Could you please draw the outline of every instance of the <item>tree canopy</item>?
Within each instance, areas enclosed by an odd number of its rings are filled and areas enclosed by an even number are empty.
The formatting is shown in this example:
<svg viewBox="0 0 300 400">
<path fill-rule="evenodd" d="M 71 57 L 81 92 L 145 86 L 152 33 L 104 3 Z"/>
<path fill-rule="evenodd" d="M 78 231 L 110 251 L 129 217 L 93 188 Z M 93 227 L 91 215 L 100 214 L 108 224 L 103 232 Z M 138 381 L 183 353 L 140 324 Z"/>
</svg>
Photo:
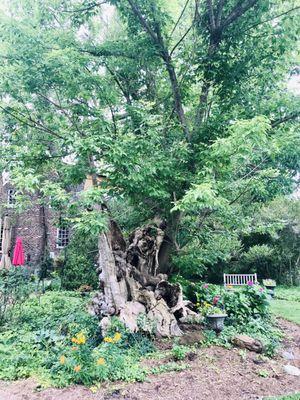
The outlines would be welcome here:
<svg viewBox="0 0 300 400">
<path fill-rule="evenodd" d="M 299 169 L 299 98 L 287 90 L 287 78 L 299 61 L 299 1 L 238 0 L 113 0 L 109 1 L 73 0 L 12 0 L 2 5 L 0 58 L 1 133 L 0 168 L 8 171 L 17 189 L 20 202 L 26 203 L 26 194 L 38 191 L 42 201 L 60 210 L 63 217 L 85 232 L 99 233 L 106 227 L 107 212 L 92 207 L 108 200 L 112 214 L 128 231 L 158 216 L 165 221 L 174 253 L 173 262 L 179 270 L 183 264 L 196 274 L 205 265 L 232 258 L 242 250 L 241 236 L 264 229 L 255 217 L 264 205 L 276 198 L 293 192 Z M 74 197 L 72 189 L 83 182 L 87 175 L 103 177 L 102 183 Z"/>
</svg>

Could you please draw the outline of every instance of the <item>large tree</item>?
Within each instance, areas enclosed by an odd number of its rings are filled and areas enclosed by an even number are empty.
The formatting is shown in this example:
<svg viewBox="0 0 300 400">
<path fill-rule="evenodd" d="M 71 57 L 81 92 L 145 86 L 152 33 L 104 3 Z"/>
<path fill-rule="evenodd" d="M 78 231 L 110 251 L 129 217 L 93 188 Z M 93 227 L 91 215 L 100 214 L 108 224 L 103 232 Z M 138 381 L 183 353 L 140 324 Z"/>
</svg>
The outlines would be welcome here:
<svg viewBox="0 0 300 400">
<path fill-rule="evenodd" d="M 100 292 L 95 301 L 95 310 L 101 317 L 117 315 L 133 329 L 137 328 L 138 315 L 145 314 L 150 321 L 155 320 L 157 332 L 164 335 L 181 333 L 177 321 L 189 314 L 179 286 L 169 284 L 166 280 L 172 266 L 170 253 L 180 266 L 183 259 L 194 269 L 205 255 L 227 258 L 240 246 L 239 235 L 251 227 L 256 210 L 275 197 L 292 191 L 297 168 L 297 126 L 299 101 L 286 91 L 286 78 L 297 61 L 299 25 L 299 6 L 296 1 L 242 0 L 171 0 L 52 1 L 17 0 L 4 3 L 1 24 L 0 77 L 2 128 L 1 164 L 9 173 L 21 195 L 37 190 L 45 203 L 49 202 L 61 212 L 61 217 L 71 222 L 85 234 L 92 232 L 99 235 Z M 114 211 L 117 207 L 109 207 L 112 201 L 135 212 L 134 232 L 125 240 L 115 220 L 120 213 Z M 94 186 L 74 197 L 73 188 L 83 182 L 89 174 Z"/>
</svg>

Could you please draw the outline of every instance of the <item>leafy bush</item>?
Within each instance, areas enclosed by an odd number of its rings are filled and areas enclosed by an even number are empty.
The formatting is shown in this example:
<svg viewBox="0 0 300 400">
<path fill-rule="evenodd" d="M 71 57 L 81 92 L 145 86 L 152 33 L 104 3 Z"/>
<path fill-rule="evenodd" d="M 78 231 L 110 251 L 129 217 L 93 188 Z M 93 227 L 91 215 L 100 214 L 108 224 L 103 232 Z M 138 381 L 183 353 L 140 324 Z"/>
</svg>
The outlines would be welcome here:
<svg viewBox="0 0 300 400">
<path fill-rule="evenodd" d="M 59 273 L 61 278 L 62 288 L 66 290 L 75 290 L 79 288 L 83 285 L 91 286 L 95 290 L 98 285 L 98 279 L 96 271 L 97 263 L 97 236 L 84 235 L 75 232 L 66 250 L 65 258 L 62 263 L 62 265 L 59 269 Z"/>
<path fill-rule="evenodd" d="M 83 297 L 77 292 L 53 292 L 49 291 L 39 298 L 35 296 L 25 301 L 23 307 L 15 307 L 9 325 L 3 327 L 0 337 L 0 356 L 1 362 L 0 379 L 10 380 L 34 376 L 44 385 L 53 385 L 61 387 L 74 383 L 80 383 L 90 385 L 106 380 L 124 380 L 128 381 L 143 380 L 148 372 L 145 368 L 141 368 L 139 364 L 140 357 L 153 351 L 154 347 L 150 339 L 141 335 L 129 333 L 119 321 L 114 321 L 106 337 L 102 338 L 98 325 L 98 320 L 87 312 L 89 297 Z"/>
<path fill-rule="evenodd" d="M 87 385 L 107 380 L 123 380 L 127 381 L 138 380 L 143 380 L 146 375 L 146 370 L 139 367 L 137 363 L 138 359 L 137 355 L 129 350 L 125 352 L 122 343 L 123 338 L 121 333 L 117 332 L 111 337 L 109 336 L 105 337 L 103 342 L 98 346 L 94 348 L 89 345 L 86 336 L 81 332 L 71 338 L 68 344 L 64 347 L 62 352 L 52 365 L 51 370 L 52 379 L 60 386 L 64 386 L 73 383 L 80 383 Z"/>
<path fill-rule="evenodd" d="M 196 293 L 197 303 L 201 304 L 205 303 L 214 304 L 215 300 L 218 295 L 219 299 L 225 290 L 219 286 L 211 284 L 206 283 L 202 283 L 204 284 L 197 285 Z"/>
<path fill-rule="evenodd" d="M 230 291 L 226 290 L 222 287 L 215 285 L 204 283 L 190 286 L 196 289 L 194 296 L 196 299 L 196 305 L 200 313 L 204 315 L 210 314 L 213 310 L 210 310 L 214 307 L 225 310 L 229 318 L 228 317 L 227 324 L 242 325 L 247 323 L 249 319 L 259 316 L 265 318 L 269 313 L 269 303 L 265 289 L 257 285 L 253 285 L 250 281 L 249 284 L 241 288 Z"/>
<path fill-rule="evenodd" d="M 0 325 L 5 321 L 9 319 L 14 307 L 21 304 L 29 295 L 34 289 L 32 284 L 31 284 L 29 276 L 24 269 L 19 267 L 17 268 L 12 267 L 10 270 L 4 270 L 0 271 Z"/>
<path fill-rule="evenodd" d="M 203 303 L 205 302 L 212 303 L 213 299 L 216 295 L 220 295 L 223 291 L 223 287 L 218 285 L 210 284 L 200 281 L 192 281 L 185 278 L 179 275 L 174 275 L 176 276 L 171 277 L 170 281 L 180 284 L 182 288 L 184 296 L 194 303 Z"/>
<path fill-rule="evenodd" d="M 214 331 L 210 330 L 204 330 L 204 339 L 203 344 L 204 346 L 211 345 L 216 345 L 228 348 L 232 348 L 232 339 L 238 334 L 245 334 L 250 336 L 256 339 L 261 341 L 263 345 L 263 353 L 270 357 L 275 355 L 278 349 L 281 340 L 283 336 L 281 331 L 273 326 L 272 321 L 264 319 L 257 318 L 255 319 L 250 319 L 247 324 L 240 326 L 235 326 L 229 325 L 225 326 L 222 332 L 218 336 Z"/>
<path fill-rule="evenodd" d="M 202 284 L 199 291 L 196 295 L 198 301 L 197 305 L 199 310 L 203 315 L 207 315 L 213 312 L 217 308 L 219 312 L 226 311 L 228 317 L 225 321 L 225 327 L 218 337 L 212 330 L 205 331 L 205 338 L 204 343 L 209 345 L 213 344 L 227 347 L 231 347 L 231 341 L 234 336 L 239 333 L 243 333 L 261 341 L 263 345 L 265 354 L 270 355 L 274 355 L 279 345 L 281 337 L 280 331 L 273 326 L 270 316 L 269 309 L 269 304 L 265 289 L 249 282 L 249 284 L 239 289 L 232 291 L 228 291 L 214 285 Z"/>
<path fill-rule="evenodd" d="M 223 302 L 224 306 L 229 318 L 227 323 L 235 325 L 243 325 L 248 323 L 251 318 L 259 317 L 262 318 L 267 317 L 269 313 L 269 304 L 266 293 L 265 289 L 257 285 L 247 285 L 240 290 L 230 291 L 225 291 L 223 298 Z"/>
</svg>

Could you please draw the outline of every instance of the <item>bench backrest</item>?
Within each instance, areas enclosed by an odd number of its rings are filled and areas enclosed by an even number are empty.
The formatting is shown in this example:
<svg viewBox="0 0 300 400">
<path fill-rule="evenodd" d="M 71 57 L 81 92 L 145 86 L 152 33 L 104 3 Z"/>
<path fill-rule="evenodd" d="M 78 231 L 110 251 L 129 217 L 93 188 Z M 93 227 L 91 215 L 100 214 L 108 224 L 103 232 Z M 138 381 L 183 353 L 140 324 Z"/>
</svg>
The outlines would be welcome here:
<svg viewBox="0 0 300 400">
<path fill-rule="evenodd" d="M 241 286 L 245 285 L 250 281 L 254 283 L 257 283 L 257 275 L 256 273 L 254 274 L 224 274 L 224 286 Z"/>
</svg>

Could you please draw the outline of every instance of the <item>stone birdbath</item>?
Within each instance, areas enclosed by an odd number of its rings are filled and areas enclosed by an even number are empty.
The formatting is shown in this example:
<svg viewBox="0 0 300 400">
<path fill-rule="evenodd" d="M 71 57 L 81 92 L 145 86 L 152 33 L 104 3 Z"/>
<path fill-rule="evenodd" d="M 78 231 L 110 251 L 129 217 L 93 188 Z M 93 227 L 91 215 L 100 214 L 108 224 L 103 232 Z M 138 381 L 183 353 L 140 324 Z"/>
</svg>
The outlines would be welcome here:
<svg viewBox="0 0 300 400">
<path fill-rule="evenodd" d="M 273 298 L 275 295 L 275 293 L 276 281 L 272 279 L 265 279 L 264 281 L 263 279 L 263 284 L 267 290 L 269 295 Z"/>
</svg>

